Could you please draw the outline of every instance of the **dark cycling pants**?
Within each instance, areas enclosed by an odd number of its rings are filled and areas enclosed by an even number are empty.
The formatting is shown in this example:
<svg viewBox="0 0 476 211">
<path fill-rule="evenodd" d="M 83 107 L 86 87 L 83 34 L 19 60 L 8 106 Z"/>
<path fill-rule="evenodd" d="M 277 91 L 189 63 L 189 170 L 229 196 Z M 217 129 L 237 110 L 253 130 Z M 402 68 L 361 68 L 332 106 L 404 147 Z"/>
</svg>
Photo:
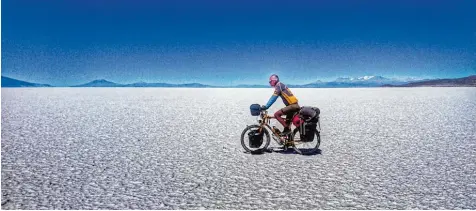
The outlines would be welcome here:
<svg viewBox="0 0 476 211">
<path fill-rule="evenodd" d="M 293 115 L 300 110 L 300 106 L 296 103 L 297 104 L 292 104 L 285 107 L 281 109 L 274 114 L 274 116 L 285 128 L 289 126 L 292 120 Z M 285 120 L 280 116 L 284 116 L 282 115 L 286 115 L 286 120 Z"/>
</svg>

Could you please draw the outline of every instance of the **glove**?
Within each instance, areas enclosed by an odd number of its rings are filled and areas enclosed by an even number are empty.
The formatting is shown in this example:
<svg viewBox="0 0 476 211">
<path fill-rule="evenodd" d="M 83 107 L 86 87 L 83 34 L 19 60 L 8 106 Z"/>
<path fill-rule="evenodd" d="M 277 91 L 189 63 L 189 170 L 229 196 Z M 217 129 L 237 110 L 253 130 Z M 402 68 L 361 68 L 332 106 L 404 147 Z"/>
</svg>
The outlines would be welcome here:
<svg viewBox="0 0 476 211">
<path fill-rule="evenodd" d="M 262 105 L 261 108 L 261 110 L 266 110 L 267 109 L 266 105 Z"/>
</svg>

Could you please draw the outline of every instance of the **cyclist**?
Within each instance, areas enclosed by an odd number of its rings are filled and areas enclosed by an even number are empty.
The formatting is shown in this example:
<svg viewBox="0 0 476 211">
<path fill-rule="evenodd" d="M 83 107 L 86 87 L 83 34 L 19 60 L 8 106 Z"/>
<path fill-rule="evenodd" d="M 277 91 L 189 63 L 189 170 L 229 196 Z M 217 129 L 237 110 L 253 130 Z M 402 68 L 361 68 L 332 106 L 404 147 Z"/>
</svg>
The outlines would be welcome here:
<svg viewBox="0 0 476 211">
<path fill-rule="evenodd" d="M 297 99 L 286 85 L 279 81 L 278 75 L 272 74 L 269 79 L 269 84 L 274 88 L 274 92 L 267 103 L 267 104 L 262 106 L 261 109 L 264 110 L 268 109 L 277 99 L 279 95 L 283 101 L 283 103 L 287 106 L 275 112 L 274 117 L 284 126 L 283 135 L 288 135 L 291 131 L 291 121 L 294 114 L 300 110 L 300 107 Z M 286 121 L 280 116 L 286 115 Z"/>
</svg>

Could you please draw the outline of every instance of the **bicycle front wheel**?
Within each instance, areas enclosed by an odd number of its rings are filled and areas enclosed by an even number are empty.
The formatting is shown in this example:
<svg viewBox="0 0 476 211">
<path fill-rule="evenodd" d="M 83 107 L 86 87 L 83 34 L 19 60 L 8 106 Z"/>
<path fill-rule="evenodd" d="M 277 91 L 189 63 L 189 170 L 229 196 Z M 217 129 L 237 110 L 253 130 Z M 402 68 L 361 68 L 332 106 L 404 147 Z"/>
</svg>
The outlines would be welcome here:
<svg viewBox="0 0 476 211">
<path fill-rule="evenodd" d="M 267 149 L 270 143 L 270 135 L 266 128 L 262 127 L 261 130 L 263 130 L 262 143 L 258 144 L 260 146 L 252 146 L 254 145 L 250 143 L 249 135 L 248 134 L 253 130 L 258 129 L 261 127 L 258 125 L 250 125 L 244 129 L 241 135 L 241 142 L 242 146 L 247 152 L 254 153 L 261 152 Z"/>
<path fill-rule="evenodd" d="M 320 144 L 321 140 L 320 133 L 317 129 L 315 132 L 315 134 L 312 139 L 313 140 L 309 140 L 304 137 L 301 136 L 299 128 L 295 128 L 292 134 L 293 145 L 293 149 L 298 153 L 302 155 L 307 155 L 316 153 L 319 149 Z"/>
</svg>

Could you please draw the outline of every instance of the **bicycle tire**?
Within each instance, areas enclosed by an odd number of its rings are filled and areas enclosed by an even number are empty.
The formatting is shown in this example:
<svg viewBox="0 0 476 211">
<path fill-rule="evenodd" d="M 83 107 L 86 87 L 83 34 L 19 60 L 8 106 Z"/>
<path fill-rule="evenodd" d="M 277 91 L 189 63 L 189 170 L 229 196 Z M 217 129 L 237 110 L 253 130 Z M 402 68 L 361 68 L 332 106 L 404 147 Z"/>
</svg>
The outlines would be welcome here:
<svg viewBox="0 0 476 211">
<path fill-rule="evenodd" d="M 317 152 L 320 146 L 321 140 L 320 134 L 319 130 L 316 130 L 314 138 L 312 142 L 301 142 L 300 140 L 300 136 L 296 136 L 297 133 L 300 132 L 298 127 L 293 130 L 292 137 L 292 145 L 294 150 L 299 154 L 304 155 L 308 155 L 313 154 Z M 309 145 L 312 147 L 308 148 L 301 148 L 297 146 L 307 146 Z M 311 143 L 316 142 L 313 144 Z"/>
<path fill-rule="evenodd" d="M 247 131 L 249 131 L 254 128 L 260 128 L 260 126 L 258 125 L 250 125 L 245 128 L 241 134 L 241 144 L 244 149 L 248 152 L 253 153 L 257 153 L 262 152 L 267 149 L 270 143 L 270 135 L 267 129 L 263 127 L 262 130 L 264 130 L 263 142 L 259 148 L 255 149 L 251 149 L 247 146 L 246 145 L 245 138 L 247 135 Z"/>
</svg>

